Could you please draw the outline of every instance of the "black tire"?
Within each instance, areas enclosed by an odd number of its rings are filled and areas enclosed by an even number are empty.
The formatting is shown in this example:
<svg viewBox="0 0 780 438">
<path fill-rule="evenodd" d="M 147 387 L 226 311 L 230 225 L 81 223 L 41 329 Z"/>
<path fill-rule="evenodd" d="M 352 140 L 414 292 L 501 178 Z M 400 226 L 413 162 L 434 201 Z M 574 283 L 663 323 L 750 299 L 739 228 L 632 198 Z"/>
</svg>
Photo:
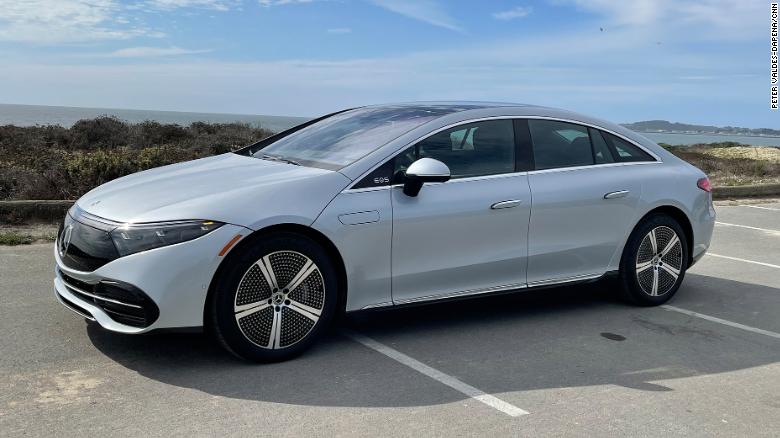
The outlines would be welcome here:
<svg viewBox="0 0 780 438">
<path fill-rule="evenodd" d="M 212 300 L 209 305 L 210 325 L 217 340 L 230 352 L 243 359 L 260 362 L 282 361 L 297 356 L 311 346 L 327 328 L 336 310 L 338 293 L 338 284 L 335 266 L 325 250 L 315 241 L 305 236 L 294 233 L 283 232 L 260 237 L 242 247 L 225 262 L 228 263 L 215 280 Z M 308 272 L 313 264 L 315 269 L 300 282 L 298 286 L 286 291 L 281 283 L 294 284 L 296 273 Z M 278 288 L 274 290 L 269 278 L 278 280 Z M 272 275 L 268 274 L 267 266 L 271 266 Z"/>
<path fill-rule="evenodd" d="M 689 250 L 684 230 L 676 220 L 665 214 L 657 213 L 644 218 L 635 228 L 629 238 L 623 252 L 620 267 L 620 283 L 624 298 L 634 304 L 642 306 L 656 306 L 667 302 L 678 290 L 684 278 L 688 265 Z M 675 239 L 671 236 L 672 231 L 676 235 L 678 243 L 674 243 L 667 253 L 661 257 L 660 254 L 670 241 Z M 651 230 L 656 241 L 654 253 Z"/>
</svg>

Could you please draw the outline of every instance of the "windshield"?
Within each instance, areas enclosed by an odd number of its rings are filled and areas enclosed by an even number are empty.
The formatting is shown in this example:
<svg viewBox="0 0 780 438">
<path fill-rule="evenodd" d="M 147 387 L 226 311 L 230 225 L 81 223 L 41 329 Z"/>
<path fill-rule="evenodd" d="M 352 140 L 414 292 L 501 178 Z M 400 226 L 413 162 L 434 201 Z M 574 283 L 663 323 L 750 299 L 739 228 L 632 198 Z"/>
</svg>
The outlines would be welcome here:
<svg viewBox="0 0 780 438">
<path fill-rule="evenodd" d="M 428 105 L 424 106 L 389 106 L 361 108 L 336 114 L 290 134 L 253 153 L 254 157 L 288 162 L 333 170 L 337 170 L 354 162 L 383 145 L 409 131 L 429 121 L 448 113 L 455 112 L 455 108 L 443 106 Z"/>
</svg>

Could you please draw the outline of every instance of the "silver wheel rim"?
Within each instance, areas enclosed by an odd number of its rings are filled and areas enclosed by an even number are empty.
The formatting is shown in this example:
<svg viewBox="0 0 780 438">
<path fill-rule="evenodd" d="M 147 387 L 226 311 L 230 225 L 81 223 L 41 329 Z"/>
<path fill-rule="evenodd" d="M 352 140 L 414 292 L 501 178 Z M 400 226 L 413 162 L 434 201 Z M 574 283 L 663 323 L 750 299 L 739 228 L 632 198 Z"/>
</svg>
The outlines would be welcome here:
<svg viewBox="0 0 780 438">
<path fill-rule="evenodd" d="M 660 226 L 651 230 L 643 239 L 640 245 L 636 259 L 636 272 L 637 280 L 643 292 L 651 296 L 660 296 L 669 292 L 675 285 L 682 269 L 682 242 L 674 230 L 666 226 Z"/>
<path fill-rule="evenodd" d="M 246 339 L 259 347 L 267 349 L 278 349 L 287 348 L 304 339 L 317 323 L 324 307 L 325 293 L 323 277 L 317 265 L 303 254 L 293 251 L 276 251 L 263 257 L 252 265 L 244 274 L 237 288 L 234 301 L 234 312 L 237 325 Z"/>
</svg>

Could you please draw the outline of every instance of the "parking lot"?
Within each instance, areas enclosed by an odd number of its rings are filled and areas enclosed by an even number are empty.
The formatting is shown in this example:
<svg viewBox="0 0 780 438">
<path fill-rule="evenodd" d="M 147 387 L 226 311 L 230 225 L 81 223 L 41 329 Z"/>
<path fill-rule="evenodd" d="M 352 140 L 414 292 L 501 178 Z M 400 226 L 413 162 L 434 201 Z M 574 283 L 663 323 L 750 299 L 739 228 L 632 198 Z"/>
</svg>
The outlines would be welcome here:
<svg viewBox="0 0 780 438">
<path fill-rule="evenodd" d="M 609 283 L 551 289 L 352 316 L 342 323 L 317 346 L 293 362 L 254 366 L 235 359 L 200 334 L 116 335 L 89 324 L 58 304 L 52 293 L 52 244 L 0 248 L 0 436 L 148 435 L 153 436 L 255 435 L 532 436 L 627 435 L 776 436 L 780 427 L 780 201 L 748 205 L 717 206 L 718 220 L 709 254 L 690 270 L 679 292 L 665 307 L 635 308 L 614 299 Z"/>
</svg>

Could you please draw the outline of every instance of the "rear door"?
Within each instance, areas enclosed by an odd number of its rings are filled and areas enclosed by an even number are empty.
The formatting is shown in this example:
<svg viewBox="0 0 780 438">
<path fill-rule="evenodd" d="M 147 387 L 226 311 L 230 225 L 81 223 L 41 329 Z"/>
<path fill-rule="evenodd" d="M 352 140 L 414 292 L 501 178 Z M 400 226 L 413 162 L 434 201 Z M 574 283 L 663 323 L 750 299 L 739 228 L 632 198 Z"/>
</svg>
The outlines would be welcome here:
<svg viewBox="0 0 780 438">
<path fill-rule="evenodd" d="M 582 125 L 554 120 L 532 119 L 527 122 L 532 142 L 535 167 L 529 174 L 533 203 L 529 227 L 528 282 L 529 286 L 575 280 L 598 276 L 616 265 L 620 255 L 617 250 L 633 225 L 636 207 L 642 192 L 642 172 L 636 172 L 636 167 L 629 164 L 645 164 L 656 160 L 622 139 Z M 630 156 L 629 148 L 636 153 L 636 157 Z"/>
</svg>

